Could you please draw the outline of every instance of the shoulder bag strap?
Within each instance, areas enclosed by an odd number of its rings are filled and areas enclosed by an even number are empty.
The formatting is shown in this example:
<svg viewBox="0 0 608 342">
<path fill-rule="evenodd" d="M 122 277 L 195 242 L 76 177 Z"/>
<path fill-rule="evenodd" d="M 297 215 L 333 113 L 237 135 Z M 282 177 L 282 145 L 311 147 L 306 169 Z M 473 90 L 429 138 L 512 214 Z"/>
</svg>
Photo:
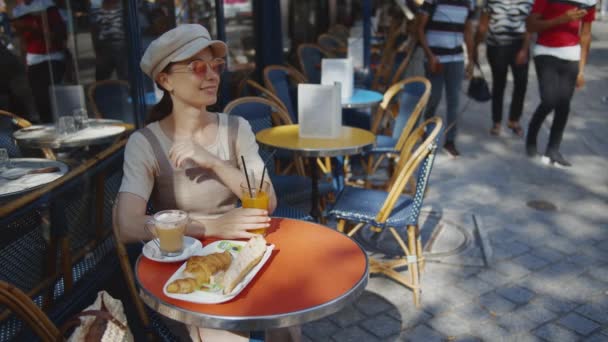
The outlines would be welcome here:
<svg viewBox="0 0 608 342">
<path fill-rule="evenodd" d="M 163 151 L 160 142 L 156 136 L 147 126 L 140 130 L 140 131 L 147 140 L 151 146 L 158 164 L 159 166 L 159 173 L 162 175 L 173 175 L 173 168 L 170 163 Z M 173 187 L 173 182 L 167 182 L 166 186 L 171 188 L 163 192 L 163 202 L 171 205 L 169 206 L 176 209 L 176 202 L 175 195 Z"/>
</svg>

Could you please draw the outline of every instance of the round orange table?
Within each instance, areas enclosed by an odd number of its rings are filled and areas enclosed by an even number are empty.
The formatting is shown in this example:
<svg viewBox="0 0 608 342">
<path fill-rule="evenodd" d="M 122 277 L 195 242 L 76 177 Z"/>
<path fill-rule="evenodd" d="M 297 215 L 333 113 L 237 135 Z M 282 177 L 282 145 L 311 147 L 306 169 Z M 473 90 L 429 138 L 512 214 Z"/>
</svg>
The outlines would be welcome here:
<svg viewBox="0 0 608 342">
<path fill-rule="evenodd" d="M 251 331 L 292 326 L 319 319 L 340 310 L 353 301 L 363 292 L 368 280 L 368 262 L 366 253 L 359 245 L 348 237 L 329 228 L 310 222 L 281 218 L 273 218 L 266 239 L 270 243 L 274 244 L 275 248 L 270 259 L 245 289 L 231 301 L 219 304 L 198 304 L 170 298 L 164 295 L 162 289 L 166 282 L 182 263 L 158 263 L 140 255 L 135 268 L 135 276 L 140 288 L 140 295 L 145 303 L 160 314 L 184 323 L 203 327 L 234 330 Z M 203 240 L 204 244 L 211 241 Z"/>
</svg>

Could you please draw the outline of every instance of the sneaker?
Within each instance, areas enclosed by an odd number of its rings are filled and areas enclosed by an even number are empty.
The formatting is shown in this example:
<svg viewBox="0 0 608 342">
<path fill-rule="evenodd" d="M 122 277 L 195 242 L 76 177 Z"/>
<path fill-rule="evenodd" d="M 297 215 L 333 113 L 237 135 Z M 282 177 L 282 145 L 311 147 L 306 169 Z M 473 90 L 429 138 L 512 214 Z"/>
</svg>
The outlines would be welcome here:
<svg viewBox="0 0 608 342">
<path fill-rule="evenodd" d="M 572 164 L 565 159 L 561 154 L 559 151 L 547 151 L 547 152 L 543 158 L 543 161 L 547 163 L 552 164 L 557 166 L 568 167 L 572 166 Z"/>
<path fill-rule="evenodd" d="M 528 144 L 526 144 L 526 153 L 528 157 L 532 158 L 537 156 L 537 154 L 538 154 L 536 145 Z"/>
<path fill-rule="evenodd" d="M 499 136 L 500 134 L 501 128 L 501 124 L 499 123 L 495 123 L 490 130 L 490 134 L 494 136 Z"/>
<path fill-rule="evenodd" d="M 450 156 L 454 157 L 458 157 L 460 154 L 460 153 L 456 148 L 454 142 L 446 142 L 444 145 L 444 149 L 447 151 Z"/>
</svg>

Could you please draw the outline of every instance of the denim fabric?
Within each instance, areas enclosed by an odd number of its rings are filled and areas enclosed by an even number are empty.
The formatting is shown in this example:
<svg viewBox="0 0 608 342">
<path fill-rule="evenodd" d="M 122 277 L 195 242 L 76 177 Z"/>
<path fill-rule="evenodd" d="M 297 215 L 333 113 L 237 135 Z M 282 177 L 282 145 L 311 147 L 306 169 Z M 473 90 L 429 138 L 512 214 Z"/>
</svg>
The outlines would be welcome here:
<svg viewBox="0 0 608 342">
<path fill-rule="evenodd" d="M 442 72 L 434 75 L 429 72 L 428 64 L 425 64 L 426 74 L 432 85 L 431 93 L 425 113 L 425 118 L 429 118 L 433 116 L 437 115 L 436 111 L 441 100 L 444 86 L 445 84 L 447 105 L 446 126 L 449 130 L 446 134 L 446 141 L 454 142 L 457 134 L 457 123 L 459 111 L 460 93 L 462 86 L 462 81 L 464 77 L 464 61 L 452 62 L 442 63 L 443 68 Z"/>
<path fill-rule="evenodd" d="M 528 75 L 528 67 L 529 63 L 521 64 L 515 64 L 516 56 L 522 45 L 522 41 L 515 41 L 509 45 L 499 46 L 487 45 L 487 56 L 492 72 L 492 118 L 494 123 L 500 123 L 502 119 L 504 93 L 506 84 L 508 71 L 510 66 L 513 77 L 514 85 L 509 115 L 509 120 L 514 121 L 519 121 L 522 112 L 527 85 Z"/>
<path fill-rule="evenodd" d="M 580 62 L 576 61 L 564 60 L 553 56 L 545 55 L 541 55 L 534 58 L 535 65 L 538 77 L 541 102 L 534 113 L 529 124 L 527 140 L 527 145 L 536 145 L 537 135 L 544 120 L 552 111 L 556 111 L 551 128 L 547 151 L 558 151 L 560 146 L 564 130 L 567 122 L 570 109 L 570 102 L 574 92 Z"/>
</svg>

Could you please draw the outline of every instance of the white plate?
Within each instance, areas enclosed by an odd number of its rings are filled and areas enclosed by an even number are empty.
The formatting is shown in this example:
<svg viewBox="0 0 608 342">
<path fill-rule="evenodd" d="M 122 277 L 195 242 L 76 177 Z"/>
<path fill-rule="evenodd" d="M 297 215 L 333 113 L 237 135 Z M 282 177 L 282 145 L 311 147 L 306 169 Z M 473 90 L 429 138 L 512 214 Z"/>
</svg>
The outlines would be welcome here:
<svg viewBox="0 0 608 342">
<path fill-rule="evenodd" d="M 167 285 L 177 279 L 185 278 L 183 272 L 186 266 L 186 262 L 170 277 L 163 287 L 163 291 L 165 295 L 171 298 L 178 299 L 190 302 L 205 304 L 214 304 L 229 301 L 235 297 L 252 281 L 255 276 L 268 260 L 271 255 L 275 245 L 266 246 L 266 250 L 261 260 L 229 294 L 223 294 L 223 289 L 217 286 L 212 289 L 202 290 L 187 294 L 182 294 L 170 293 L 166 291 Z M 243 241 L 221 240 L 207 245 L 193 255 L 206 255 L 214 253 L 222 253 L 228 249 L 234 259 L 240 251 L 240 248 L 247 243 Z"/>
<path fill-rule="evenodd" d="M 148 258 L 155 261 L 163 263 L 179 262 L 187 259 L 191 256 L 201 251 L 202 247 L 202 243 L 197 239 L 188 236 L 184 236 L 183 245 L 184 243 L 184 251 L 180 255 L 172 257 L 162 256 L 160 251 L 156 243 L 152 240 L 145 244 L 142 250 L 143 255 Z"/>
</svg>

